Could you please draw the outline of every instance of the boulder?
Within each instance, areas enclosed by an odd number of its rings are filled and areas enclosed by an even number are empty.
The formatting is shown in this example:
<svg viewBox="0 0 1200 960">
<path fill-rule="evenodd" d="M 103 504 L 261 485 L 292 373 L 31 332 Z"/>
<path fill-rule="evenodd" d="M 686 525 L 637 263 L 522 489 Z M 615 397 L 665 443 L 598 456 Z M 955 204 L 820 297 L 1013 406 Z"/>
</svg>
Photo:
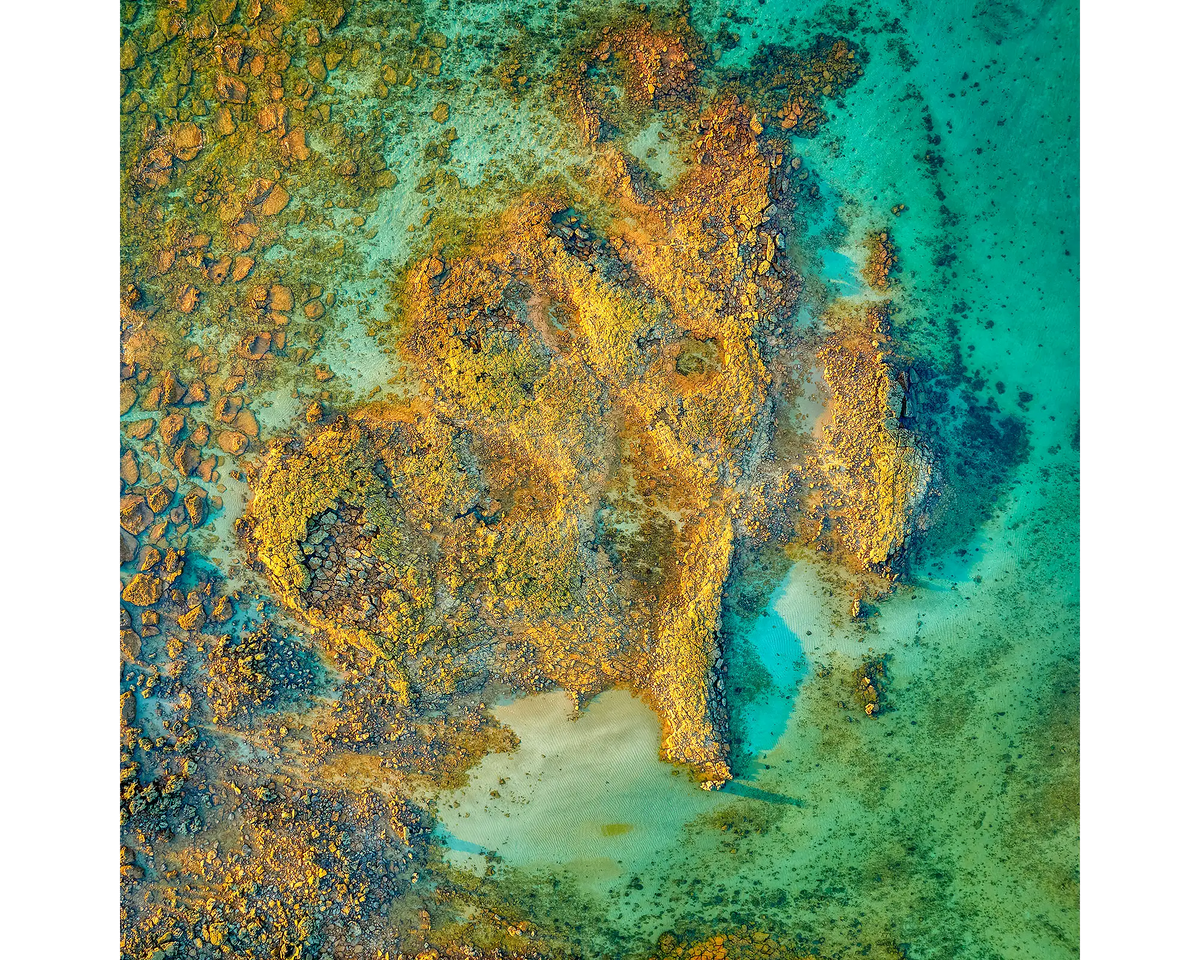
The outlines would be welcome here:
<svg viewBox="0 0 1200 960">
<path fill-rule="evenodd" d="M 254 257 L 240 256 L 234 259 L 231 276 L 234 281 L 238 282 L 246 278 L 253 268 L 255 263 Z"/>
<path fill-rule="evenodd" d="M 237 431 L 230 430 L 221 432 L 217 437 L 217 443 L 220 448 L 228 454 L 236 456 L 242 454 L 246 449 L 248 442 L 248 438 L 243 434 Z"/>
<path fill-rule="evenodd" d="M 134 606 L 143 607 L 149 606 L 155 603 L 161 598 L 163 587 L 162 582 L 158 577 L 145 573 L 136 573 L 122 591 L 121 599 Z"/>
<path fill-rule="evenodd" d="M 123 529 L 135 537 L 146 529 L 153 518 L 153 514 L 147 505 L 146 498 L 140 495 L 128 495 L 120 499 L 120 524 Z"/>
<path fill-rule="evenodd" d="M 202 605 L 198 604 L 192 607 L 178 618 L 178 623 L 181 628 L 185 630 L 191 631 L 200 629 L 205 624 L 205 612 Z"/>
<path fill-rule="evenodd" d="M 185 419 L 183 414 L 177 412 L 164 417 L 159 423 L 159 433 L 166 446 L 173 447 L 177 444 L 179 437 L 185 426 Z"/>
<path fill-rule="evenodd" d="M 248 101 L 248 90 L 246 84 L 238 78 L 223 74 L 219 74 L 216 83 L 216 92 L 219 99 L 234 103 L 242 104 Z"/>
<path fill-rule="evenodd" d="M 122 456 L 120 463 L 120 475 L 122 480 L 126 485 L 131 486 L 137 483 L 140 475 L 136 456 L 132 450 L 126 450 Z"/>
<path fill-rule="evenodd" d="M 259 427 L 253 412 L 248 409 L 241 409 L 235 416 L 232 422 L 232 428 L 243 433 L 252 438 L 257 437 L 259 432 Z"/>
<path fill-rule="evenodd" d="M 284 285 L 277 284 L 270 286 L 268 304 L 270 309 L 274 311 L 287 312 L 293 308 L 294 304 L 293 295 L 291 289 Z"/>
<path fill-rule="evenodd" d="M 186 162 L 195 158 L 203 147 L 203 142 L 201 130 L 195 123 L 187 122 L 176 125 L 171 134 L 171 151 L 175 157 Z"/>
</svg>

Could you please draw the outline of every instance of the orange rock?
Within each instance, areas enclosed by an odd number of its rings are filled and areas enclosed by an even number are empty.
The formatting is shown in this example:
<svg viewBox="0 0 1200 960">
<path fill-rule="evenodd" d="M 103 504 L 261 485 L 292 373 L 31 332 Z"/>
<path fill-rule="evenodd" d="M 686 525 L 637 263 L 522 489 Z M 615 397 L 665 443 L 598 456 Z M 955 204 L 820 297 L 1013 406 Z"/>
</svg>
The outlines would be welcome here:
<svg viewBox="0 0 1200 960">
<path fill-rule="evenodd" d="M 158 578 L 146 573 L 137 573 L 131 579 L 122 592 L 121 596 L 124 601 L 135 606 L 149 606 L 158 601 L 162 595 L 162 581 Z"/>
<path fill-rule="evenodd" d="M 235 126 L 231 112 L 227 107 L 220 107 L 214 113 L 214 123 L 217 133 L 221 136 L 228 136 L 234 132 Z"/>
<path fill-rule="evenodd" d="M 184 507 L 189 519 L 193 526 L 198 526 L 203 522 L 205 509 L 204 507 L 205 495 L 202 490 L 197 489 L 188 494 L 184 499 Z"/>
<path fill-rule="evenodd" d="M 181 290 L 178 301 L 178 307 L 179 311 L 185 314 L 192 312 L 199 301 L 199 291 L 195 286 L 188 284 Z"/>
<path fill-rule="evenodd" d="M 221 99 L 233 103 L 246 103 L 248 99 L 248 91 L 245 83 L 236 77 L 219 74 L 216 83 L 216 94 Z"/>
<path fill-rule="evenodd" d="M 252 438 L 258 436 L 259 428 L 254 414 L 248 409 L 242 409 L 237 413 L 232 422 L 233 429 L 241 432 Z"/>
<path fill-rule="evenodd" d="M 269 334 L 261 332 L 247 335 L 239 344 L 237 351 L 238 356 L 248 360 L 260 360 L 268 354 L 271 346 L 271 338 Z"/>
<path fill-rule="evenodd" d="M 263 215 L 271 216 L 279 213 L 286 207 L 290 200 L 290 195 L 282 188 L 277 184 L 272 187 L 270 192 L 266 198 L 262 203 L 260 210 Z"/>
<path fill-rule="evenodd" d="M 241 252 L 250 248 L 259 233 L 259 227 L 251 220 L 246 220 L 231 228 L 230 235 L 231 244 L 236 251 Z"/>
<path fill-rule="evenodd" d="M 145 497 L 138 495 L 129 495 L 120 499 L 120 526 L 130 534 L 135 536 L 144 531 L 154 517 L 147 505 Z"/>
<path fill-rule="evenodd" d="M 135 421 L 129 424 L 127 432 L 131 438 L 138 439 L 144 439 L 152 432 L 156 422 L 153 418 L 146 418 L 146 419 Z"/>
<path fill-rule="evenodd" d="M 135 387 L 130 382 L 122 382 L 120 386 L 120 414 L 125 414 L 133 405 L 137 401 L 138 395 Z"/>
<path fill-rule="evenodd" d="M 186 477 L 194 473 L 200 461 L 199 453 L 193 446 L 185 443 L 179 447 L 174 456 L 173 461 L 180 473 Z"/>
<path fill-rule="evenodd" d="M 307 146 L 305 131 L 301 128 L 295 128 L 283 140 L 284 153 L 300 161 L 307 160 L 311 154 L 311 149 Z"/>
<path fill-rule="evenodd" d="M 276 284 L 271 286 L 269 293 L 269 303 L 270 309 L 285 312 L 289 311 L 293 308 L 294 302 L 292 291 L 287 286 Z"/>
<path fill-rule="evenodd" d="M 214 410 L 215 414 L 220 421 L 226 423 L 231 423 L 241 406 L 241 401 L 239 397 L 224 396 L 217 403 Z"/>
<path fill-rule="evenodd" d="M 121 478 L 127 485 L 131 486 L 137 483 L 140 475 L 136 456 L 132 450 L 126 450 L 121 459 L 120 466 L 120 474 Z"/>
<path fill-rule="evenodd" d="M 210 619 L 216 622 L 221 623 L 225 622 L 231 618 L 233 614 L 233 609 L 232 604 L 227 596 L 221 596 L 214 605 L 210 614 Z"/>
<path fill-rule="evenodd" d="M 204 625 L 205 619 L 205 613 L 202 605 L 198 604 L 179 617 L 178 622 L 180 628 L 190 631 L 199 629 Z"/>
<path fill-rule="evenodd" d="M 171 135 L 171 149 L 174 156 L 183 161 L 189 161 L 195 158 L 203 147 L 203 140 L 201 130 L 195 123 L 187 122 L 176 125 Z"/>
<path fill-rule="evenodd" d="M 286 106 L 282 103 L 272 103 L 261 108 L 257 114 L 256 121 L 259 129 L 263 132 L 277 131 L 282 135 L 286 130 Z"/>
<path fill-rule="evenodd" d="M 159 428 L 160 435 L 166 445 L 174 448 L 185 425 L 184 416 L 180 413 L 173 413 L 163 418 L 160 423 Z"/>
<path fill-rule="evenodd" d="M 224 431 L 217 435 L 218 446 L 225 452 L 235 456 L 239 455 L 245 451 L 248 443 L 247 437 L 242 433 L 235 431 Z"/>
<path fill-rule="evenodd" d="M 224 256 L 209 267 L 207 271 L 207 275 L 212 282 L 219 285 L 225 280 L 229 273 L 232 263 L 230 256 Z"/>
<path fill-rule="evenodd" d="M 234 259 L 231 277 L 235 282 L 239 282 L 247 276 L 254 266 L 255 262 L 254 258 L 243 256 Z"/>
</svg>

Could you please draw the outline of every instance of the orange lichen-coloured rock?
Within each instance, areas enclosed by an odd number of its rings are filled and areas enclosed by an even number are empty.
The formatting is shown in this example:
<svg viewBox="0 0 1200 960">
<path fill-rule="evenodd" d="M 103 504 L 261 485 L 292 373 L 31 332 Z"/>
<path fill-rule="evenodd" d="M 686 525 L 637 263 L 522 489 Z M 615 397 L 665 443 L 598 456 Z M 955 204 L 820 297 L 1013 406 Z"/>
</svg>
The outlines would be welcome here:
<svg viewBox="0 0 1200 960">
<path fill-rule="evenodd" d="M 162 596 L 162 582 L 159 578 L 147 573 L 136 573 L 122 591 L 121 599 L 135 606 L 149 606 L 157 602 Z"/>
<path fill-rule="evenodd" d="M 179 413 L 173 413 L 163 418 L 159 425 L 159 433 L 166 445 L 173 448 L 185 426 L 185 417 Z"/>
<path fill-rule="evenodd" d="M 245 434 L 235 431 L 223 431 L 217 435 L 217 444 L 225 452 L 235 456 L 243 453 L 246 449 L 248 443 L 248 439 Z"/>
<path fill-rule="evenodd" d="M 239 357 L 249 360 L 260 360 L 269 354 L 272 344 L 272 339 L 270 334 L 263 332 L 249 334 L 243 338 L 237 348 L 236 352 Z"/>
<path fill-rule="evenodd" d="M 197 604 L 178 617 L 178 623 L 181 629 L 191 631 L 199 629 L 204 625 L 206 617 L 204 609 L 201 604 Z"/>
<path fill-rule="evenodd" d="M 704 785 L 718 786 L 729 778 L 727 712 L 718 662 L 722 594 L 736 536 L 733 517 L 763 452 L 768 380 L 758 338 L 792 308 L 800 283 L 778 251 L 787 203 L 778 175 L 783 147 L 758 142 L 751 112 L 729 99 L 703 115 L 697 149 L 700 162 L 670 192 L 655 193 L 635 183 L 623 154 L 606 148 L 597 157 L 596 184 L 606 202 L 623 213 L 604 234 L 580 221 L 562 201 L 528 196 L 513 206 L 480 244 L 457 257 L 430 256 L 410 270 L 405 287 L 405 357 L 427 377 L 432 417 L 417 416 L 413 430 L 432 431 L 436 420 L 455 424 L 475 450 L 474 491 L 463 504 L 431 512 L 426 522 L 442 539 L 440 583 L 473 582 L 487 600 L 489 629 L 535 651 L 537 674 L 584 697 L 621 682 L 647 694 L 663 721 L 663 756 L 691 765 Z M 299 538 L 313 535 L 304 514 L 339 496 L 347 513 L 327 522 L 359 543 L 360 510 L 378 518 L 411 516 L 415 507 L 376 505 L 374 459 L 383 459 L 383 475 L 407 477 L 387 490 L 428 484 L 427 456 L 455 462 L 448 439 L 418 439 L 373 406 L 349 427 L 336 424 L 293 453 L 281 451 L 267 461 L 249 515 L 262 562 L 277 575 L 284 597 L 324 625 L 355 623 L 369 645 L 401 655 L 412 633 L 413 604 L 348 601 L 301 557 Z M 465 570 L 478 547 L 455 544 L 473 528 L 451 518 L 474 516 L 495 585 L 485 589 Z M 282 534 L 279 521 L 299 509 L 290 504 L 311 483 L 313 500 Z M 388 534 L 388 544 L 420 543 L 429 528 Z M 317 466 L 349 474 L 320 482 L 309 473 Z M 684 344 L 696 344 L 697 361 L 678 362 Z M 739 236 L 741 244 L 721 244 L 720 236 Z"/>
<path fill-rule="evenodd" d="M 248 90 L 246 84 L 238 78 L 222 74 L 218 76 L 216 83 L 216 91 L 219 98 L 229 102 L 241 104 L 246 103 L 248 99 Z"/>
<path fill-rule="evenodd" d="M 203 140 L 201 130 L 195 123 L 185 122 L 175 126 L 170 134 L 171 149 L 175 157 L 184 161 L 190 161 L 198 155 L 203 145 Z"/>
<path fill-rule="evenodd" d="M 864 278 L 871 287 L 878 290 L 886 290 L 891 282 L 891 275 L 896 269 L 897 259 L 895 246 L 887 231 L 879 231 L 868 234 L 866 241 L 868 258 L 863 270 Z"/>
</svg>

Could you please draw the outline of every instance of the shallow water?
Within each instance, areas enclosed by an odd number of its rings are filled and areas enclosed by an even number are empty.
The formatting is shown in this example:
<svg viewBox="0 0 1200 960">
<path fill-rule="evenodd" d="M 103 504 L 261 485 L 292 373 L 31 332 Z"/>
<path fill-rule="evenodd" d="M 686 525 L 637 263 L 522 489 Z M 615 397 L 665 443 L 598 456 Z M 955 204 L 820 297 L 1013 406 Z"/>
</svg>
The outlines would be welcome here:
<svg viewBox="0 0 1200 960">
<path fill-rule="evenodd" d="M 1079 364 L 1078 225 L 1078 8 L 1055 0 L 960 5 L 911 0 L 845 6 L 809 0 L 724 3 L 702 0 L 689 9 L 695 29 L 724 48 L 706 81 L 716 85 L 770 43 L 804 47 L 819 33 L 846 36 L 867 53 L 865 75 L 836 103 L 819 135 L 791 142 L 816 197 L 799 205 L 788 253 L 806 282 L 792 325 L 805 330 L 832 304 L 880 299 L 862 280 L 865 233 L 885 228 L 895 241 L 902 269 L 892 296 L 894 339 L 919 372 L 918 429 L 934 447 L 945 496 L 893 593 L 852 619 L 845 587 L 822 559 L 800 548 L 768 573 L 750 567 L 727 582 L 722 647 L 727 659 L 735 779 L 719 792 L 703 791 L 684 770 L 659 759 L 660 723 L 650 708 L 623 689 L 606 691 L 577 711 L 565 693 L 547 693 L 491 707 L 521 740 L 517 750 L 485 756 L 462 787 L 435 797 L 448 866 L 487 877 L 520 915 L 596 957 L 636 955 L 669 929 L 704 934 L 743 923 L 792 937 L 828 957 L 1060 958 L 1078 955 Z M 333 372 L 317 386 L 290 372 L 255 399 L 262 440 L 303 434 L 305 404 L 320 388 L 330 414 L 412 389 L 387 337 L 395 313 L 391 287 L 403 265 L 451 240 L 456 218 L 487 216 L 547 173 L 585 183 L 574 141 L 547 105 L 501 91 L 490 74 L 502 54 L 517 50 L 528 68 L 554 62 L 573 21 L 606 4 L 488 1 L 395 11 L 390 29 L 435 28 L 447 36 L 443 70 L 389 100 L 382 152 L 399 183 L 372 196 L 370 209 L 326 209 L 303 227 L 310 254 L 349 236 L 370 238 L 322 301 L 329 304 L 317 359 Z M 209 490 L 225 502 L 191 544 L 252 598 L 260 594 L 233 531 L 251 490 L 224 462 Z M 621 143 L 662 189 L 686 168 L 688 138 L 666 111 Z M 808 369 L 798 395 L 780 415 L 803 441 L 821 435 L 824 389 Z M 885 710 L 873 719 L 855 702 L 853 672 L 866 658 L 886 661 Z M 462 187 L 443 192 L 420 185 L 435 170 Z M 544 49 L 524 49 L 528 27 L 551 32 Z M 340 70 L 328 83 L 372 85 L 373 79 Z M 294 252 L 281 241 L 263 264 L 286 263 Z M 451 104 L 446 124 L 431 118 L 435 102 Z M 436 164 L 423 152 L 439 141 L 447 150 Z"/>
<path fill-rule="evenodd" d="M 859 295 L 857 238 L 870 226 L 887 225 L 901 250 L 903 291 L 896 333 L 913 354 L 960 366 L 975 395 L 953 395 L 932 415 L 951 423 L 969 403 L 994 425 L 1011 416 L 1010 448 L 981 450 L 1000 465 L 978 495 L 951 505 L 944 521 L 950 529 L 864 622 L 852 621 L 811 556 L 799 559 L 751 623 L 726 621 L 769 684 L 736 709 L 735 728 L 751 761 L 721 796 L 706 795 L 658 761 L 654 717 L 624 692 L 604 694 L 572 721 L 565 698 L 550 696 L 496 710 L 523 739 L 518 753 L 488 757 L 466 789 L 441 799 L 441 817 L 463 848 L 455 862 L 471 863 L 473 848 L 499 852 L 502 873 L 531 889 L 552 880 L 583 892 L 591 947 L 597 953 L 650 945 L 658 931 L 698 920 L 716 924 L 752 918 L 824 943 L 824 950 L 902 948 L 909 957 L 1066 957 L 1078 953 L 1078 323 L 1077 10 L 1068 3 L 966 7 L 923 4 L 860 7 L 859 39 L 872 56 L 866 74 L 818 137 L 795 145 L 833 207 L 807 227 L 824 251 L 810 281 L 831 284 L 837 296 Z M 745 7 L 739 50 L 721 63 L 747 62 L 756 43 L 801 37 L 822 5 L 770 4 Z M 876 720 L 863 717 L 851 698 L 848 673 L 866 655 L 888 656 L 888 711 Z M 571 928 L 579 920 L 530 894 L 549 921 Z"/>
</svg>

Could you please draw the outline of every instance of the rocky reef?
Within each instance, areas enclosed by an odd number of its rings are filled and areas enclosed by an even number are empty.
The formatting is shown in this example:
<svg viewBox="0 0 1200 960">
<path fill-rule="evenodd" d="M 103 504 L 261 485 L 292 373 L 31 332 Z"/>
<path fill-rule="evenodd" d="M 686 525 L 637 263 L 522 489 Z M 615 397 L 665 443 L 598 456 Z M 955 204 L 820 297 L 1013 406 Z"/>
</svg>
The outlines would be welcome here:
<svg viewBox="0 0 1200 960">
<path fill-rule="evenodd" d="M 751 109 L 729 96 L 704 111 L 696 121 L 695 163 L 669 191 L 649 188 L 618 147 L 596 145 L 603 176 L 583 218 L 565 196 L 527 194 L 482 230 L 476 246 L 446 261 L 436 254 L 414 262 L 398 290 L 399 352 L 420 378 L 417 398 L 405 406 L 368 405 L 303 440 L 274 447 L 257 473 L 246 521 L 251 549 L 287 603 L 316 625 L 349 637 L 395 663 L 395 683 L 427 702 L 433 690 L 479 691 L 492 676 L 528 690 L 557 684 L 584 699 L 618 683 L 645 695 L 663 720 L 663 757 L 691 765 L 706 787 L 728 780 L 728 734 L 719 642 L 721 596 L 741 518 L 763 510 L 760 467 L 769 451 L 775 401 L 769 363 L 778 361 L 800 282 L 786 255 L 789 151 L 766 135 Z M 796 475 L 820 483 L 822 524 L 848 557 L 870 570 L 885 571 L 911 535 L 932 474 L 917 439 L 905 386 L 910 375 L 888 364 L 886 309 L 876 308 L 867 322 L 850 318 L 817 351 L 831 395 L 828 450 Z M 422 665 L 432 658 L 442 664 L 435 678 Z"/>
<path fill-rule="evenodd" d="M 485 940 L 495 956 L 560 955 L 561 944 L 540 943 L 520 917 L 499 914 L 467 931 L 439 864 L 429 800 L 489 751 L 513 745 L 486 708 L 498 694 L 566 688 L 581 702 L 615 685 L 638 692 L 662 719 L 661 753 L 711 789 L 731 779 L 721 604 L 739 550 L 808 542 L 845 571 L 849 589 L 886 592 L 938 486 L 919 428 L 916 375 L 892 342 L 886 301 L 828 310 L 816 334 L 794 323 L 806 273 L 792 215 L 806 174 L 789 137 L 819 130 L 826 103 L 862 76 L 864 57 L 849 41 L 820 35 L 810 49 L 764 48 L 747 70 L 719 70 L 685 13 L 622 9 L 573 38 L 538 84 L 583 166 L 504 190 L 442 232 L 448 213 L 420 213 L 386 277 L 361 278 L 377 228 L 367 223 L 407 170 L 384 157 L 393 126 L 437 124 L 414 196 L 452 179 L 439 167 L 458 134 L 447 127 L 455 86 L 437 80 L 453 49 L 414 2 L 403 25 L 391 5 L 214 0 L 189 4 L 122 4 L 121 576 L 122 956 L 356 956 L 429 947 L 465 957 Z M 790 453 L 780 444 L 778 416 L 792 371 L 806 364 L 819 372 L 826 412 L 813 441 Z M 663 182 L 629 148 L 633 131 L 656 117 L 686 134 L 679 177 Z M 763 956 L 775 942 L 743 930 L 694 947 L 672 942 L 663 956 Z M 368 339 L 388 373 L 368 392 L 346 383 L 347 351 Z M 501 71 L 494 79 L 507 95 L 535 87 Z M 871 272 L 888 280 L 894 249 Z"/>
</svg>

